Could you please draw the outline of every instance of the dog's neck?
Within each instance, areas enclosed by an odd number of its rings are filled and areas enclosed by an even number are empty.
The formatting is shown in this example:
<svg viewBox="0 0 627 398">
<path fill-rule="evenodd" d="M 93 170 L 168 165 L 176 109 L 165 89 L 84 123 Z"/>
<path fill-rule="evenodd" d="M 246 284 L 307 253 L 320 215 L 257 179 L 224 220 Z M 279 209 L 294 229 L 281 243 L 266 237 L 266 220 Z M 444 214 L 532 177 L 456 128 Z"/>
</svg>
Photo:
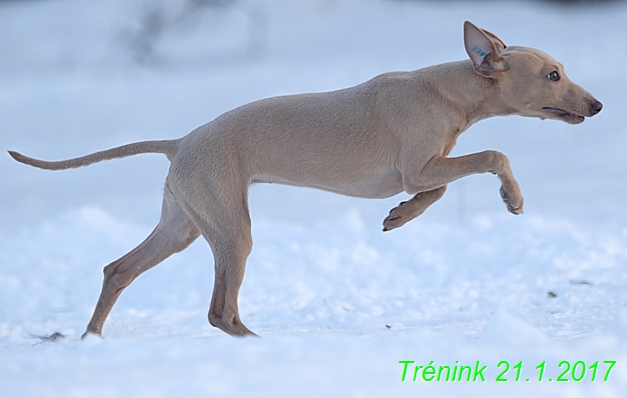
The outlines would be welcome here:
<svg viewBox="0 0 627 398">
<path fill-rule="evenodd" d="M 454 104 L 456 108 L 465 115 L 467 123 L 464 130 L 474 123 L 490 117 L 517 114 L 516 110 L 504 103 L 500 96 L 498 83 L 494 80 L 479 75 L 474 71 L 471 60 L 465 60 L 438 65 L 434 72 L 439 75 L 437 89 L 444 98 Z M 443 73 L 446 78 L 441 78 Z"/>
</svg>

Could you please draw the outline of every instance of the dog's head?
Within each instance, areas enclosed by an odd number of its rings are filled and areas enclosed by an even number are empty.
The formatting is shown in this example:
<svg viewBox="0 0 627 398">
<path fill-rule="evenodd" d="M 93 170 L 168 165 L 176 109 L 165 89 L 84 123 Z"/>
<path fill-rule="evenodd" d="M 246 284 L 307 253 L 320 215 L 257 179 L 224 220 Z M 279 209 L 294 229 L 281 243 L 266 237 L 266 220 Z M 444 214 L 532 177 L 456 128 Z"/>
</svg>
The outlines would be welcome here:
<svg viewBox="0 0 627 398">
<path fill-rule="evenodd" d="M 585 118 L 593 116 L 601 111 L 603 105 L 584 89 L 568 79 L 561 64 L 544 52 L 531 48 L 516 46 L 507 47 L 500 39 L 490 32 L 481 29 L 466 20 L 464 27 L 464 39 L 466 50 L 473 64 L 475 72 L 486 78 L 495 79 L 502 102 L 522 116 L 556 119 L 575 124 L 583 122 Z"/>
</svg>

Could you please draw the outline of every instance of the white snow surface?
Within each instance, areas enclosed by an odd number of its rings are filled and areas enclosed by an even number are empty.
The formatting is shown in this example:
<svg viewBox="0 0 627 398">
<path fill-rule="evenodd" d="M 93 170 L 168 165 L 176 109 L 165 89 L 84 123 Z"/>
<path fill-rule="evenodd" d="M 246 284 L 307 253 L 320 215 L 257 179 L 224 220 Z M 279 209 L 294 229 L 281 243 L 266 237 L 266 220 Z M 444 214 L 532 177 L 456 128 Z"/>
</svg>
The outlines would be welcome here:
<svg viewBox="0 0 627 398">
<path fill-rule="evenodd" d="M 445 197 L 419 218 L 393 232 L 380 232 L 387 211 L 409 197 L 405 193 L 386 200 L 362 200 L 314 190 L 272 185 L 253 186 L 250 196 L 254 244 L 240 296 L 241 319 L 262 338 L 235 339 L 208 325 L 207 314 L 213 281 L 212 258 L 208 245 L 201 240 L 138 278 L 121 296 L 104 327 L 105 338 L 80 339 L 99 293 L 103 267 L 141 242 L 159 220 L 161 189 L 169 164 L 163 155 L 144 155 L 61 172 L 45 172 L 16 163 L 8 156 L 0 156 L 0 397 L 504 397 L 627 397 L 627 129 L 623 120 L 627 112 L 627 3 L 613 2 L 573 6 L 537 2 L 266 0 L 242 0 L 219 7 L 187 9 L 184 2 L 58 1 L 0 1 L 0 147 L 51 160 L 73 157 L 133 141 L 179 137 L 230 109 L 256 99 L 283 94 L 332 90 L 357 84 L 385 71 L 408 70 L 465 58 L 461 26 L 466 19 L 499 35 L 507 43 L 540 48 L 565 65 L 569 77 L 595 95 L 605 106 L 600 114 L 578 126 L 509 116 L 481 122 L 461 136 L 453 156 L 493 148 L 508 155 L 526 200 L 524 216 L 509 215 L 498 196 L 498 180 L 492 175 L 473 176 L 451 184 Z M 486 365 L 485 382 L 412 380 L 414 364 L 402 382 L 403 360 L 424 366 Z M 154 38 L 147 34 L 149 20 L 162 22 Z M 495 381 L 505 364 L 509 362 L 508 382 Z M 555 382 L 566 366 L 569 361 L 568 382 Z M 57 332 L 66 336 L 53 342 L 40 338 Z M 605 382 L 608 360 L 618 361 Z M 512 366 L 523 361 L 520 382 Z M 546 367 L 543 381 L 538 382 L 539 364 Z M 598 375 L 592 383 L 592 366 L 598 360 Z"/>
</svg>

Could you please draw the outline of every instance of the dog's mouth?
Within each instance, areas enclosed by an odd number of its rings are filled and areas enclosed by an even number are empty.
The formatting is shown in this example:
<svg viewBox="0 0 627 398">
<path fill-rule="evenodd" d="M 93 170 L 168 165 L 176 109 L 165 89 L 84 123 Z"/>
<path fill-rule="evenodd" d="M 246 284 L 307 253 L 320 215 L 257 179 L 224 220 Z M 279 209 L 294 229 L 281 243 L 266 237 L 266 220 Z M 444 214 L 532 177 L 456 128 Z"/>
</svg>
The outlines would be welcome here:
<svg viewBox="0 0 627 398">
<path fill-rule="evenodd" d="M 573 124 L 577 124 L 582 123 L 585 119 L 585 117 L 580 115 L 571 113 L 562 109 L 553 107 L 543 107 L 542 109 L 546 112 L 551 114 L 568 123 Z"/>
</svg>

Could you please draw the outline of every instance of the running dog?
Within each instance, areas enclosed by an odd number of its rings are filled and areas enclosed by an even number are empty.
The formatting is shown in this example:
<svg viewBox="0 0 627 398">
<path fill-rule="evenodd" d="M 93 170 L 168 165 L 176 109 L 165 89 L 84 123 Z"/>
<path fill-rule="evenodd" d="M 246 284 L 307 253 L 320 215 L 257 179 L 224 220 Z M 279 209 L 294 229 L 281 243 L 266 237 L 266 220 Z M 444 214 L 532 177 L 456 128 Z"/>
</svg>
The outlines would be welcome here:
<svg viewBox="0 0 627 398">
<path fill-rule="evenodd" d="M 316 188 L 354 197 L 385 198 L 404 192 L 415 196 L 390 211 L 383 223 L 384 231 L 395 229 L 421 214 L 444 195 L 448 183 L 469 175 L 489 172 L 497 175 L 501 182 L 500 194 L 510 213 L 523 213 L 523 197 L 505 155 L 496 151 L 485 151 L 458 157 L 448 157 L 459 135 L 480 120 L 495 116 L 510 115 L 555 119 L 576 125 L 601 111 L 603 105 L 586 91 L 568 79 L 561 64 L 543 52 L 528 47 L 507 46 L 492 33 L 464 22 L 464 43 L 469 59 L 437 65 L 409 72 L 385 73 L 357 86 L 332 92 L 275 97 L 254 102 L 230 111 L 179 139 L 138 142 L 74 159 L 55 162 L 40 161 L 9 150 L 15 160 L 39 168 L 57 170 L 85 166 L 99 161 L 145 153 L 164 153 L 171 163 L 165 186 L 162 212 L 159 224 L 146 240 L 127 254 L 105 267 L 103 287 L 86 332 L 101 335 L 104 322 L 122 291 L 139 275 L 173 254 L 182 251 L 201 235 L 209 242 L 215 261 L 215 282 L 208 318 L 212 325 L 233 336 L 255 335 L 241 322 L 238 310 L 238 297 L 247 259 L 252 249 L 251 224 L 248 207 L 248 188 L 251 184 L 267 182 Z"/>
</svg>

